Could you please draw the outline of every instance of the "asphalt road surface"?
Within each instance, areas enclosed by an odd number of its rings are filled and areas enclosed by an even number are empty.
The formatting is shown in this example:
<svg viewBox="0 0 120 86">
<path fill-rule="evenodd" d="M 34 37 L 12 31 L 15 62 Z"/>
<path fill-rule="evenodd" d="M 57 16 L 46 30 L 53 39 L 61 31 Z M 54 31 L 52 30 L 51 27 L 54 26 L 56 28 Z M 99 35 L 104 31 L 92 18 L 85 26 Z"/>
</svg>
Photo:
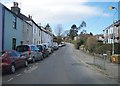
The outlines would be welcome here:
<svg viewBox="0 0 120 86">
<path fill-rule="evenodd" d="M 5 84 L 116 84 L 118 83 L 114 80 L 109 78 L 103 74 L 97 71 L 98 70 L 93 70 L 85 65 L 77 59 L 77 57 L 73 51 L 70 43 L 65 46 L 60 48 L 48 57 L 46 58 L 42 61 L 37 61 L 39 62 L 28 64 L 30 65 L 26 68 L 24 68 L 24 67 L 17 70 L 15 74 L 4 74 L 2 77 L 2 83 Z M 82 53 L 81 51 L 80 53 Z"/>
</svg>

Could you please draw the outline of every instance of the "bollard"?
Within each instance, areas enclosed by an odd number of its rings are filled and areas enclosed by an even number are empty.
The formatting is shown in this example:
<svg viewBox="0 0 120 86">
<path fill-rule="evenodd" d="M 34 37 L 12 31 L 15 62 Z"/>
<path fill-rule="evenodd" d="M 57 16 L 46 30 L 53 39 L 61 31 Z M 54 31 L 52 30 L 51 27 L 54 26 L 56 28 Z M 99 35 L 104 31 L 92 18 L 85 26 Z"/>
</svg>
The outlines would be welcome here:
<svg viewBox="0 0 120 86">
<path fill-rule="evenodd" d="M 104 60 L 104 71 L 105 69 L 105 65 L 106 67 L 105 63 L 107 55 L 108 54 L 103 54 Z"/>
</svg>

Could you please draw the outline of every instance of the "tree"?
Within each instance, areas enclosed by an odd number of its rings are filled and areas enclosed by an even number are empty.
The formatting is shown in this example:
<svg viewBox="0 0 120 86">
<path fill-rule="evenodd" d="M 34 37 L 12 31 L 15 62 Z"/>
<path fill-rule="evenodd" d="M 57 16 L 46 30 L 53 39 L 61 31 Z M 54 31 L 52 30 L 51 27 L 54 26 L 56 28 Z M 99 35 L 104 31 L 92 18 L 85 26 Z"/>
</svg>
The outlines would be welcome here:
<svg viewBox="0 0 120 86">
<path fill-rule="evenodd" d="M 91 52 L 95 52 L 94 51 L 96 47 L 97 43 L 96 37 L 92 36 L 88 38 L 87 41 L 86 45 L 87 49 Z"/>
<path fill-rule="evenodd" d="M 62 24 L 58 24 L 56 27 L 55 31 L 56 35 L 56 41 L 58 44 L 61 43 L 62 39 L 62 35 L 63 31 Z"/>
<path fill-rule="evenodd" d="M 77 34 L 78 32 L 77 27 L 74 23 L 71 27 L 69 35 L 72 40 L 75 39 L 73 38 L 79 34 Z"/>
<path fill-rule="evenodd" d="M 93 36 L 93 35 L 90 31 L 90 35 Z"/>
<path fill-rule="evenodd" d="M 81 21 L 83 22 L 79 25 L 78 29 L 79 31 L 82 27 L 86 27 L 86 22 L 85 21 Z"/>
<path fill-rule="evenodd" d="M 52 32 L 52 30 L 49 24 L 48 23 L 45 27 L 45 29 L 51 32 Z"/>
<path fill-rule="evenodd" d="M 63 29 L 62 24 L 58 24 L 55 30 L 57 36 L 61 36 L 62 32 L 63 34 Z"/>
</svg>

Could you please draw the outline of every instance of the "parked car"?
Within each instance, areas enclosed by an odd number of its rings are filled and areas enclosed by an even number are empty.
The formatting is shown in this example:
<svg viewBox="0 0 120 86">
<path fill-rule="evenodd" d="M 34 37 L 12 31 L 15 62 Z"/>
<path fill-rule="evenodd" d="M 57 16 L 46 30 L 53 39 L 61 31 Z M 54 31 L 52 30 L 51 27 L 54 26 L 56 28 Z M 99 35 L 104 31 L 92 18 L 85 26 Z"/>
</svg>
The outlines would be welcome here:
<svg viewBox="0 0 120 86">
<path fill-rule="evenodd" d="M 1 53 L 0 60 L 2 61 L 1 64 L 2 68 L 2 72 L 6 72 L 15 73 L 16 69 L 22 66 L 28 67 L 26 66 L 28 66 L 28 62 L 26 57 L 21 55 L 20 53 L 14 50 L 7 50 L 2 52 Z"/>
<path fill-rule="evenodd" d="M 59 45 L 59 47 L 62 47 L 66 45 L 65 42 L 61 42 Z"/>
<path fill-rule="evenodd" d="M 21 53 L 25 56 L 26 56 L 28 61 L 30 62 L 34 62 L 33 63 L 37 60 L 42 60 L 43 58 L 41 51 L 40 53 L 38 47 L 35 45 L 20 45 L 16 47 L 16 50 Z"/>
<path fill-rule="evenodd" d="M 55 50 L 59 49 L 58 43 L 54 42 L 53 43 L 53 49 Z"/>
<path fill-rule="evenodd" d="M 45 48 L 46 55 L 49 56 L 49 48 L 48 43 L 42 43 L 42 44 Z"/>
<path fill-rule="evenodd" d="M 37 45 L 38 49 L 39 47 L 39 52 L 41 52 L 44 58 L 48 56 L 49 54 L 44 45 L 42 44 Z"/>
<path fill-rule="evenodd" d="M 53 47 L 51 46 L 48 47 L 49 54 L 52 54 L 54 51 Z"/>
</svg>

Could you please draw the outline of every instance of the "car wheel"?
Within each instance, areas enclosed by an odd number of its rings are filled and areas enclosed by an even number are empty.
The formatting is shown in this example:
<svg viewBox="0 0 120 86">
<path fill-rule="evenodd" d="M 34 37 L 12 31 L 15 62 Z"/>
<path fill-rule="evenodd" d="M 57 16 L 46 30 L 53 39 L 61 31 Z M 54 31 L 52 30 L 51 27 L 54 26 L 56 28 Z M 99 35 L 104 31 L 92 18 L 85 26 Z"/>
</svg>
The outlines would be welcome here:
<svg viewBox="0 0 120 86">
<path fill-rule="evenodd" d="M 32 63 L 34 63 L 35 62 L 35 58 L 33 56 Z"/>
<path fill-rule="evenodd" d="M 41 56 L 41 60 L 43 60 L 43 58 L 45 57 Z"/>
<path fill-rule="evenodd" d="M 10 71 L 12 74 L 15 73 L 16 69 L 14 64 L 12 64 L 10 68 Z"/>
<path fill-rule="evenodd" d="M 26 59 L 25 63 L 25 67 L 29 66 L 28 65 L 28 61 Z"/>
</svg>

